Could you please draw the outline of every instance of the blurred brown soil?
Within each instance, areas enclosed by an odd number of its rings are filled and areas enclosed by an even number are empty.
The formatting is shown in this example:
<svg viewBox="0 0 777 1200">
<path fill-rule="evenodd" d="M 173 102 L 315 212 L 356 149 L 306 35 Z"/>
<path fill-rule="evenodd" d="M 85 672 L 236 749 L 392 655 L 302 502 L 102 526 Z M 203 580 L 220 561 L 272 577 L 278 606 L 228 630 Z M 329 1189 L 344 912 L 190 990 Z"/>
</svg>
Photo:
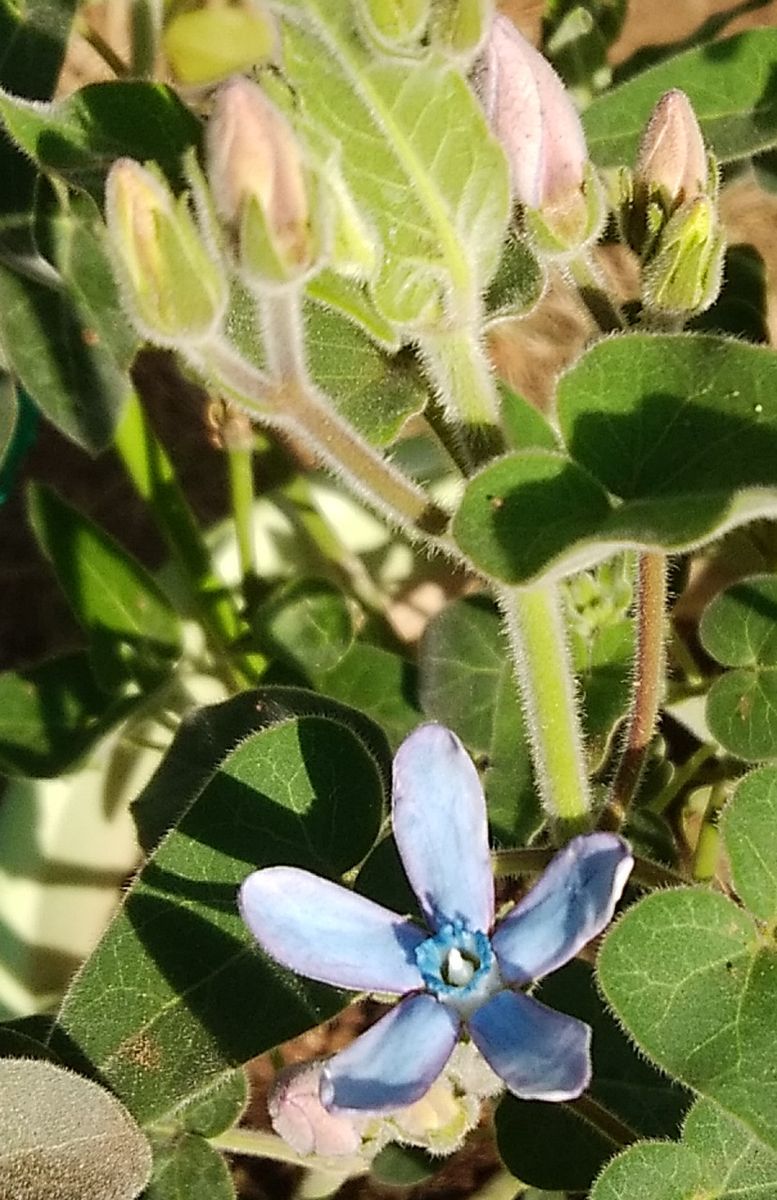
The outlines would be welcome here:
<svg viewBox="0 0 777 1200">
<path fill-rule="evenodd" d="M 76 644 L 80 635 L 26 526 L 23 488 L 29 479 L 47 483 L 96 520 L 152 568 L 160 564 L 165 552 L 160 540 L 112 452 L 93 460 L 46 426 L 28 458 L 14 496 L 0 510 L 0 668 L 31 662 Z M 221 456 L 208 443 L 202 392 L 182 382 L 164 354 L 145 355 L 138 366 L 137 381 L 156 426 L 179 469 L 184 486 L 200 519 L 207 525 L 226 512 L 227 484 Z M 557 375 L 578 356 L 591 332 L 590 320 L 557 277 L 536 310 L 524 320 L 502 328 L 492 337 L 492 350 L 500 371 L 535 404 L 548 408 Z M 764 193 L 747 174 L 724 190 L 723 211 L 730 242 L 752 242 L 766 261 L 771 338 L 777 339 L 777 197 Z M 613 50 L 613 64 L 621 63 L 639 47 L 664 44 L 689 37 L 706 18 L 730 7 L 722 0 L 676 0 L 670 6 L 650 0 L 632 0 L 623 33 Z M 352 1180 L 341 1194 L 351 1200 L 456 1198 L 470 1194 L 496 1167 L 494 1151 L 481 1144 L 459 1153 L 431 1184 L 412 1189 L 386 1189 L 364 1180 Z M 283 1060 L 290 1062 L 330 1053 L 345 1043 L 365 1024 L 365 1007 L 348 1009 L 339 1019 L 283 1047 Z M 284 1199 L 294 1191 L 297 1176 L 292 1169 L 238 1159 L 235 1170 L 242 1196 Z M 61 93 L 110 74 L 90 47 L 76 38 L 62 82 Z M 266 1125 L 266 1093 L 274 1071 L 267 1056 L 250 1065 L 253 1093 L 249 1119 L 259 1126 Z M 86 9 L 121 53 L 124 5 L 115 0 Z M 500 7 L 509 12 L 526 35 L 536 40 L 543 8 L 542 0 L 502 0 Z M 777 0 L 738 17 L 726 28 L 726 34 L 753 26 L 777 24 Z M 602 254 L 602 265 L 627 288 L 631 270 L 627 254 L 617 248 Z"/>
</svg>

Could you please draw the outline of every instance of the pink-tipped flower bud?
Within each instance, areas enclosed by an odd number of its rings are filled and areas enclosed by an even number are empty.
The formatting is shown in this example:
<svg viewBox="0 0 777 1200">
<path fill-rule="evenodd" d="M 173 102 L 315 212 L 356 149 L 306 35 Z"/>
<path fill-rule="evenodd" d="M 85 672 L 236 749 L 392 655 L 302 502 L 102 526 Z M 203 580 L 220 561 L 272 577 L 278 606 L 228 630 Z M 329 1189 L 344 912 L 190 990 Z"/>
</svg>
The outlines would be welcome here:
<svg viewBox="0 0 777 1200">
<path fill-rule="evenodd" d="M 661 200 L 668 214 L 685 201 L 706 191 L 709 172 L 708 156 L 698 122 L 688 97 L 680 89 L 672 89 L 663 95 L 656 105 L 643 134 L 634 173 L 635 187 L 642 188 L 651 196 Z"/>
<path fill-rule="evenodd" d="M 530 227 L 541 249 L 563 253 L 580 247 L 598 234 L 604 214 L 600 188 L 590 165 L 581 120 L 563 83 L 546 59 L 523 37 L 508 18 L 498 13 L 493 20 L 477 76 L 477 86 L 489 121 L 507 156 L 514 196 L 526 209 Z"/>
<path fill-rule="evenodd" d="M 319 1097 L 319 1089 L 323 1064 L 320 1060 L 287 1068 L 279 1073 L 268 1099 L 268 1110 L 274 1130 L 300 1155 L 316 1154 L 327 1157 L 351 1156 L 359 1154 L 362 1146 L 362 1131 L 370 1116 L 349 1115 L 341 1112 L 334 1114 L 325 1109 Z"/>
<path fill-rule="evenodd" d="M 235 77 L 218 90 L 208 128 L 207 142 L 208 174 L 218 212 L 233 233 L 238 263 L 247 278 L 260 282 L 284 283 L 307 274 L 319 256 L 320 244 L 312 199 L 313 179 L 304 161 L 300 144 L 288 121 L 256 85 L 242 77 Z"/>
</svg>

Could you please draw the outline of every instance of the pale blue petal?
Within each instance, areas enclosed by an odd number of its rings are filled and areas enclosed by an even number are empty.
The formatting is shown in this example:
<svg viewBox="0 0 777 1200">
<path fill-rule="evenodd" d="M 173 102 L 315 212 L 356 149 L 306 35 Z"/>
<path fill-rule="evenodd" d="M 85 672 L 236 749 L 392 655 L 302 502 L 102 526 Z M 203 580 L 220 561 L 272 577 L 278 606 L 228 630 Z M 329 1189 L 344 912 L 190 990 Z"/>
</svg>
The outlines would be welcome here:
<svg viewBox="0 0 777 1200">
<path fill-rule="evenodd" d="M 468 1023 L 471 1036 L 483 1056 L 516 1096 L 522 1099 L 553 1101 L 569 1100 L 579 1096 L 589 1084 L 591 1072 L 590 1049 L 591 1029 L 586 1023 L 555 1011 L 526 995 L 505 990 L 496 995 L 473 1014 Z"/>
<path fill-rule="evenodd" d="M 626 843 L 617 834 L 595 833 L 575 838 L 554 857 L 539 881 L 497 926 L 491 941 L 504 979 L 509 983 L 522 984 L 550 973 L 568 961 L 609 923 L 633 865 L 633 859 Z"/>
<path fill-rule="evenodd" d="M 388 1112 L 411 1104 L 422 1097 L 442 1071 L 456 1043 L 460 1026 L 459 1017 L 427 992 L 406 997 L 357 1040 L 327 1063 L 322 1074 L 320 1097 L 326 1108 Z"/>
<path fill-rule="evenodd" d="M 401 744 L 394 761 L 393 790 L 393 830 L 404 866 L 425 915 L 434 930 L 446 923 L 461 920 L 474 930 L 489 932 L 494 916 L 493 878 L 490 860 L 485 802 L 476 768 L 457 737 L 443 726 L 432 724 L 419 727 Z"/>
<path fill-rule="evenodd" d="M 342 988 L 398 994 L 423 986 L 423 980 L 415 961 L 415 949 L 428 936 L 418 926 L 348 889 L 296 868 L 272 867 L 255 872 L 246 879 L 240 890 L 239 905 L 244 921 L 263 949 L 278 961 L 302 975 Z"/>
</svg>

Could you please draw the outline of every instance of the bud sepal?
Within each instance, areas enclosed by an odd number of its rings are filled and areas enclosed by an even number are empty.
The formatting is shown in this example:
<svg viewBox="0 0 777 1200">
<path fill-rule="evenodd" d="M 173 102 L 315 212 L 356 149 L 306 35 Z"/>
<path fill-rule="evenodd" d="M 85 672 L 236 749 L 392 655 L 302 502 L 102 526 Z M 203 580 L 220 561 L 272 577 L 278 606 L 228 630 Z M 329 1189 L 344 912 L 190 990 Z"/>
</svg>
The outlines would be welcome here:
<svg viewBox="0 0 777 1200">
<path fill-rule="evenodd" d="M 207 339 L 220 324 L 227 304 L 228 286 L 219 256 L 203 237 L 196 222 L 186 193 L 176 197 L 161 172 L 152 163 L 144 166 L 128 158 L 116 160 L 109 173 L 106 186 L 106 218 L 122 293 L 135 326 L 150 342 L 175 348 Z"/>
<path fill-rule="evenodd" d="M 675 212 L 659 235 L 653 255 L 642 269 L 642 295 L 644 307 L 651 312 L 686 318 L 697 315 L 714 303 L 721 287 L 725 242 L 719 224 L 716 203 L 707 196 L 701 195 L 687 201 Z"/>
</svg>

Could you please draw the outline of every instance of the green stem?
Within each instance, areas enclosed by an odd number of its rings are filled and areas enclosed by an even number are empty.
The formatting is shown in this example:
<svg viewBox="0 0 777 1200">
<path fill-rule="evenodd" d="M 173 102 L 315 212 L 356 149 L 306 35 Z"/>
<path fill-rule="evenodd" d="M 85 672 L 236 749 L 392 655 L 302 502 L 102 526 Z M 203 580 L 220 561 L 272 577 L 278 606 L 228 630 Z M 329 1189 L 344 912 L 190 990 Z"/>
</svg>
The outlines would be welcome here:
<svg viewBox="0 0 777 1200">
<path fill-rule="evenodd" d="M 469 1200 L 513 1200 L 525 1191 L 525 1186 L 509 1172 L 506 1168 L 502 1168 L 493 1175 L 476 1191 L 470 1194 Z"/>
<path fill-rule="evenodd" d="M 134 0 L 131 7 L 130 18 L 131 52 L 131 65 L 130 70 L 133 77 L 142 79 L 153 78 L 159 39 L 161 20 L 161 0 Z"/>
<path fill-rule="evenodd" d="M 253 480 L 253 451 L 244 447 L 226 447 L 232 512 L 234 520 L 240 570 L 244 585 L 256 576 L 256 566 L 253 524 L 254 485 Z"/>
<path fill-rule="evenodd" d="M 302 475 L 297 475 L 280 489 L 277 497 L 270 497 L 286 514 L 299 529 L 326 570 L 340 586 L 344 586 L 368 610 L 384 619 L 388 606 L 387 600 L 373 580 L 361 559 L 344 544 L 333 527 L 325 518 L 315 503 L 308 479 Z"/>
<path fill-rule="evenodd" d="M 701 767 L 711 758 L 717 754 L 717 745 L 709 743 L 705 743 L 700 746 L 682 765 L 676 768 L 669 782 L 646 806 L 649 811 L 660 814 L 666 811 L 669 806 L 680 793 L 693 779 Z"/>
<path fill-rule="evenodd" d="M 593 261 L 590 251 L 584 251 L 570 262 L 567 268 L 572 279 L 576 286 L 580 299 L 598 326 L 602 333 L 622 331 L 627 328 L 626 320 L 619 306 L 611 297 L 607 291 L 602 273 Z"/>
<path fill-rule="evenodd" d="M 497 878 L 505 877 L 510 878 L 528 875 L 540 875 L 545 869 L 556 852 L 552 849 L 538 849 L 531 848 L 491 852 L 493 872 Z M 634 866 L 630 879 L 635 883 L 649 889 L 680 886 L 688 883 L 686 878 L 676 871 L 646 859 L 635 857 Z"/>
<path fill-rule="evenodd" d="M 554 834 L 560 842 L 591 827 L 591 806 L 574 678 L 560 598 L 554 584 L 542 583 L 526 589 L 502 589 L 499 598 L 516 667 L 531 746 L 536 776 L 545 809 L 555 822 Z"/>
<path fill-rule="evenodd" d="M 354 493 L 393 525 L 404 529 L 412 536 L 441 533 L 448 524 L 449 516 L 417 486 L 392 466 L 357 434 L 305 377 L 294 372 L 282 376 L 275 382 L 243 360 L 221 341 L 214 341 L 195 365 L 207 375 L 212 375 L 229 396 L 245 407 L 265 426 L 276 429 L 304 454 L 312 453 L 337 476 L 343 479 Z M 280 314 L 275 312 L 273 340 L 282 335 Z M 278 297 L 273 295 L 266 305 L 280 308 Z"/>
<path fill-rule="evenodd" d="M 209 553 L 193 514 L 177 481 L 172 463 L 153 432 L 137 395 L 133 394 L 128 402 L 114 445 L 139 495 L 151 508 L 181 577 L 185 589 L 189 614 L 202 625 L 211 650 L 227 675 L 230 686 L 241 686 L 246 682 L 239 668 L 232 662 L 231 647 L 242 631 L 240 617 L 228 591 L 213 571 Z"/>
<path fill-rule="evenodd" d="M 314 1170 L 326 1171 L 343 1176 L 359 1175 L 367 1172 L 368 1166 L 360 1156 L 326 1157 L 313 1154 L 302 1155 L 293 1150 L 287 1143 L 276 1134 L 251 1128 L 232 1128 L 207 1139 L 209 1144 L 220 1151 L 233 1154 L 265 1158 Z"/>
<path fill-rule="evenodd" d="M 639 556 L 636 608 L 636 647 L 631 704 L 620 758 L 610 789 L 602 823 L 609 828 L 618 828 L 622 824 L 639 784 L 655 731 L 664 685 L 668 573 L 666 556 L 659 552 L 646 552 Z"/>
<path fill-rule="evenodd" d="M 581 1117 L 598 1130 L 619 1150 L 638 1141 L 640 1137 L 635 1131 L 593 1098 L 590 1094 L 586 1093 L 574 1101 L 567 1102 L 569 1107 L 575 1110 Z"/>
<path fill-rule="evenodd" d="M 503 448 L 501 433 L 498 426 L 500 408 L 498 394 L 485 350 L 469 329 L 442 332 L 418 338 L 417 345 L 437 398 L 447 417 L 453 442 L 450 452 L 457 462 L 461 457 L 471 470 Z"/>
<path fill-rule="evenodd" d="M 719 785 L 715 785 L 712 789 L 702 820 L 693 859 L 692 876 L 698 882 L 709 882 L 715 879 L 720 855 L 720 838 L 718 826 L 718 817 L 726 798 L 725 790 Z"/>
<path fill-rule="evenodd" d="M 97 30 L 86 22 L 80 30 L 83 39 L 100 57 L 114 74 L 120 79 L 126 78 L 130 72 L 126 64 Z"/>
</svg>

